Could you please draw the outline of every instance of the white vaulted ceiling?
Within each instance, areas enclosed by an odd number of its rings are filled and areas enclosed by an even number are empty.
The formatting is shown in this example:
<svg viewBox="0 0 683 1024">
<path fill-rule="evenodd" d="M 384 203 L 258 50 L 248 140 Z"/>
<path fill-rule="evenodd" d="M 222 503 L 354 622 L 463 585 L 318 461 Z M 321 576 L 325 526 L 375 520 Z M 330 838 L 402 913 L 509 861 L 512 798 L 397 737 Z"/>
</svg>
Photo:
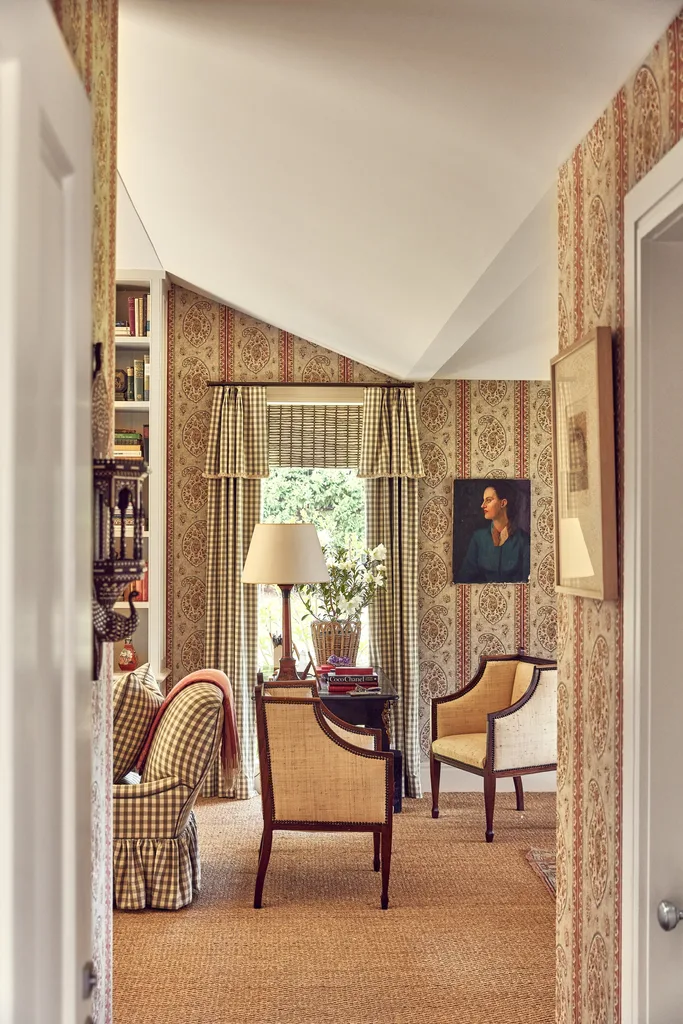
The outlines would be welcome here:
<svg viewBox="0 0 683 1024">
<path fill-rule="evenodd" d="M 250 0 L 120 0 L 119 171 L 163 268 L 183 282 L 269 323 L 399 377 L 460 376 L 547 377 L 547 360 L 556 347 L 555 171 L 676 14 L 679 0 Z"/>
</svg>

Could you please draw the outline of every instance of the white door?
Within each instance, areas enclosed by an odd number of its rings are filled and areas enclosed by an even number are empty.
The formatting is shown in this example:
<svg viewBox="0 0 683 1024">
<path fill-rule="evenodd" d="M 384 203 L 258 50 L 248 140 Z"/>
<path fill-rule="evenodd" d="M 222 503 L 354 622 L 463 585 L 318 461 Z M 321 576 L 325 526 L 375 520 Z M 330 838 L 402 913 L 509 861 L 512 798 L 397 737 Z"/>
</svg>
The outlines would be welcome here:
<svg viewBox="0 0 683 1024">
<path fill-rule="evenodd" d="M 0 1024 L 73 1024 L 87 1020 L 91 1003 L 83 988 L 83 966 L 91 957 L 90 857 L 91 543 L 90 373 L 91 369 L 91 154 L 90 107 L 47 0 L 0 0 L 0 818 Z"/>
<path fill-rule="evenodd" d="M 627 197 L 626 208 L 626 389 L 624 645 L 624 735 L 623 1020 L 640 1024 L 672 1024 L 683 1019 L 683 927 L 674 908 L 683 909 L 683 674 L 681 667 L 683 545 L 678 526 L 683 507 L 683 150 L 680 143 Z"/>
</svg>

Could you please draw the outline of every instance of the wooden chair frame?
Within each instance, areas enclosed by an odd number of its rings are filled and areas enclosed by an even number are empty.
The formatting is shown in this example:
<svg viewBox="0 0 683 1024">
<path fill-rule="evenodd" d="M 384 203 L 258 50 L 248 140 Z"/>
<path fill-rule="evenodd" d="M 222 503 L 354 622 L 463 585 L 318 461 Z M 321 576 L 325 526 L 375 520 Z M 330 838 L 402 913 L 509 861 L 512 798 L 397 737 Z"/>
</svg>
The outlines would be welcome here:
<svg viewBox="0 0 683 1024">
<path fill-rule="evenodd" d="M 381 870 L 381 909 L 387 910 L 392 844 L 394 779 L 393 774 L 393 752 L 361 748 L 345 741 L 329 727 L 326 720 L 332 720 L 346 731 L 365 736 L 373 734 L 376 748 L 381 742 L 381 731 L 353 726 L 329 712 L 318 697 L 265 697 L 259 685 L 255 693 L 264 828 L 259 851 L 259 859 L 254 899 L 254 908 L 261 909 L 263 889 L 272 847 L 272 839 L 274 830 L 373 832 L 373 869 L 377 872 Z M 270 757 L 264 704 L 282 702 L 313 705 L 318 724 L 331 741 L 358 756 L 385 761 L 386 799 L 386 824 L 350 822 L 275 821 L 271 786 Z"/>
<path fill-rule="evenodd" d="M 492 842 L 494 837 L 493 824 L 496 790 L 496 782 L 498 778 L 512 777 L 515 789 L 517 811 L 524 811 L 524 796 L 522 776 L 556 770 L 556 763 L 496 771 L 493 759 L 495 721 L 513 714 L 529 702 L 535 692 L 541 677 L 539 668 L 556 668 L 557 662 L 523 655 L 486 655 L 481 658 L 477 672 L 472 680 L 464 688 L 452 694 L 432 699 L 431 721 L 432 729 L 432 744 L 437 738 L 437 706 L 457 700 L 473 690 L 483 677 L 487 663 L 494 661 L 515 661 L 536 665 L 529 687 L 520 699 L 510 706 L 487 714 L 487 739 L 486 744 L 487 756 L 483 769 L 478 767 L 436 754 L 430 744 L 430 772 L 432 792 L 432 818 L 439 818 L 439 795 L 441 764 L 445 764 L 482 777 L 484 781 L 484 796 L 486 827 L 486 842 Z"/>
</svg>

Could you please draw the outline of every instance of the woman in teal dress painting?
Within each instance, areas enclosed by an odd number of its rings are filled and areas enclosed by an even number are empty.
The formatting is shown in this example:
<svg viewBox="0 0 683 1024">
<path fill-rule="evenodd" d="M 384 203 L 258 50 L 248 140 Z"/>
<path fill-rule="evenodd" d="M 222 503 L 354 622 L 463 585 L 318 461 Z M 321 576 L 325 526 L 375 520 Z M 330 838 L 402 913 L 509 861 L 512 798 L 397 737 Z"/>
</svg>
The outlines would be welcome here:
<svg viewBox="0 0 683 1024">
<path fill-rule="evenodd" d="M 463 583 L 508 583 L 527 582 L 530 574 L 530 535 L 515 523 L 515 494 L 514 488 L 498 480 L 485 488 L 481 505 L 487 525 L 473 533 L 466 555 L 460 567 L 456 582 Z"/>
</svg>

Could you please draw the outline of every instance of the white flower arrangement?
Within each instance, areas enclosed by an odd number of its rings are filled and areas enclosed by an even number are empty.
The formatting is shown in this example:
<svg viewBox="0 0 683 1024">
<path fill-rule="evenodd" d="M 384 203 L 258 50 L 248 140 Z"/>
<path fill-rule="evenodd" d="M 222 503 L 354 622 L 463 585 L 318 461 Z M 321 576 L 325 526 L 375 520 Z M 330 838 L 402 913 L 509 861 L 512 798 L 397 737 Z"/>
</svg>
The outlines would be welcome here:
<svg viewBox="0 0 683 1024">
<path fill-rule="evenodd" d="M 318 621 L 359 620 L 361 611 L 370 603 L 377 589 L 385 586 L 386 574 L 386 549 L 383 543 L 372 549 L 362 546 L 356 537 L 350 536 L 347 545 L 324 544 L 322 548 L 331 582 L 300 585 L 298 591 L 308 614 Z"/>
</svg>

